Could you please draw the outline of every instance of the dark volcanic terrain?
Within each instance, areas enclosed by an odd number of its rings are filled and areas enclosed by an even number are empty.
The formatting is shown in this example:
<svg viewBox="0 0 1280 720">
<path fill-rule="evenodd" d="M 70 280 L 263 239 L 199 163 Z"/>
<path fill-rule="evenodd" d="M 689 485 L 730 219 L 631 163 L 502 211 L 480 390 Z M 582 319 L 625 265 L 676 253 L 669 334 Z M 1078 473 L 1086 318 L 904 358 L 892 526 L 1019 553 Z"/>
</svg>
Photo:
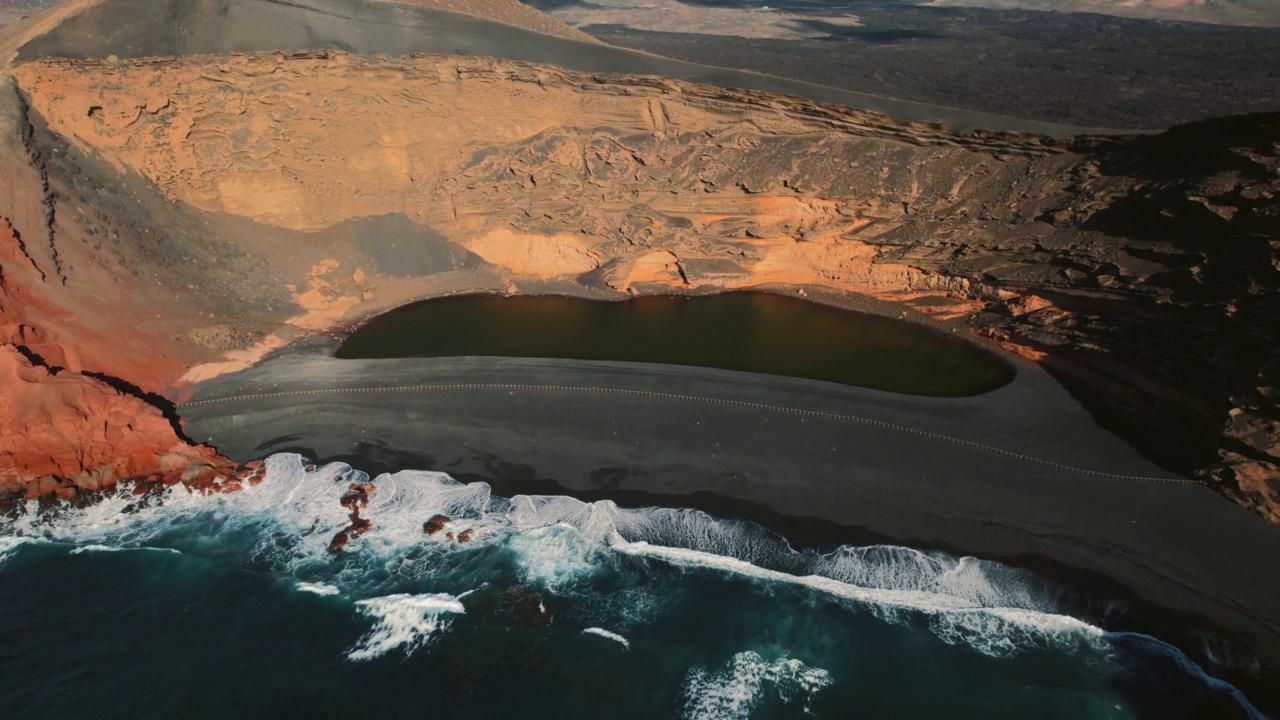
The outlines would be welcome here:
<svg viewBox="0 0 1280 720">
<path fill-rule="evenodd" d="M 8 24 L 27 17 L 33 16 L 58 5 L 62 4 L 67 0 L 0 0 L 0 26 Z"/>
<path fill-rule="evenodd" d="M 279 345 L 296 329 L 322 330 L 431 292 L 449 271 L 493 274 L 469 285 L 505 287 L 524 278 L 556 278 L 624 293 L 743 287 L 764 283 L 824 286 L 915 303 L 925 313 L 966 319 L 971 328 L 1050 368 L 1111 427 L 1168 468 L 1201 478 L 1274 518 L 1276 357 L 1277 115 L 1208 121 L 1152 137 L 1057 140 L 1020 134 L 966 133 L 798 99 L 636 76 L 596 76 L 512 61 L 435 56 L 380 60 L 324 51 L 308 55 L 160 58 L 143 61 L 33 60 L 14 65 L 18 121 L 28 123 L 27 172 L 49 184 L 31 228 L 17 226 L 51 301 L 102 288 L 76 279 L 86 268 L 132 267 L 133 276 L 186 289 L 164 314 L 196 312 L 212 330 L 172 333 L 210 346 Z M 389 262 L 395 244 L 420 244 L 423 261 Z M 104 203 L 108 187 L 130 188 Z M 189 370 L 188 381 L 216 370 Z"/>
<path fill-rule="evenodd" d="M 0 304 L 4 373 L 0 380 L 0 486 L 5 498 L 79 498 L 162 463 L 164 472 L 141 480 L 209 484 L 236 466 L 187 441 L 175 402 L 287 345 L 320 333 L 342 334 L 363 319 L 410 301 L 460 291 L 558 291 L 603 298 L 767 287 L 778 292 L 873 298 L 927 323 L 989 339 L 1050 371 L 1100 420 L 1157 464 L 1208 486 L 1275 523 L 1280 514 L 1280 112 L 1209 119 L 1148 135 L 1123 135 L 878 98 L 803 83 L 682 63 L 602 45 L 539 15 L 536 29 L 516 26 L 520 11 L 483 18 L 418 4 L 343 0 L 78 0 L 0 32 Z M 1193 487 L 1247 522 L 1262 522 Z"/>
<path fill-rule="evenodd" d="M 1280 110 L 1280 28 L 1223 26 L 1189 22 L 1131 19 L 1092 14 L 923 6 L 867 0 L 839 1 L 799 0 L 770 7 L 796 15 L 796 37 L 738 37 L 728 29 L 717 35 L 699 33 L 697 28 L 659 31 L 617 24 L 627 16 L 598 16 L 615 24 L 593 24 L 582 28 L 605 42 L 690 61 L 757 71 L 862 92 L 1045 121 L 1088 126 L 1155 129 L 1221 115 Z M 733 7 L 744 16 L 759 13 L 760 3 L 743 0 L 688 0 L 689 8 L 716 10 Z M 532 0 L 533 5 L 576 20 L 569 12 L 586 6 L 560 0 Z M 859 25 L 834 25 L 829 16 L 856 15 Z"/>
</svg>

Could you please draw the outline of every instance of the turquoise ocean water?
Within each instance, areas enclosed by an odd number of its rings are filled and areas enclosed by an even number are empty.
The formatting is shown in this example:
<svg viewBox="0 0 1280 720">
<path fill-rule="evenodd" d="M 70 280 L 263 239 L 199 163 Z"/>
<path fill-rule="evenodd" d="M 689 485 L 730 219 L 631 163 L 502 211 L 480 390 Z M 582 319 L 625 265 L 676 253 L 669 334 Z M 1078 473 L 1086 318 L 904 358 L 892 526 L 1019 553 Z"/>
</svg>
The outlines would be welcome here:
<svg viewBox="0 0 1280 720">
<path fill-rule="evenodd" d="M 271 456 L 264 482 L 237 494 L 205 497 L 174 489 L 162 497 L 109 497 L 95 506 L 40 515 L 35 509 L 0 521 L 0 694 L 6 718 L 276 717 L 787 718 L 1261 718 L 1236 688 L 1209 677 L 1173 648 L 1145 635 L 1110 632 L 1061 611 L 1061 591 L 1027 572 L 990 562 L 890 546 L 795 550 L 784 539 L 754 525 L 673 508 L 622 509 L 607 501 L 588 504 L 566 497 L 497 497 L 482 483 L 462 484 L 441 473 L 408 471 L 373 478 L 376 489 L 364 513 L 374 527 L 336 554 L 328 551 L 330 539 L 348 521 L 337 497 L 365 475 L 340 463 L 308 469 L 299 455 Z M 437 513 L 453 518 L 444 531 L 428 537 L 422 523 Z M 470 529 L 471 542 L 459 543 L 444 536 Z"/>
</svg>

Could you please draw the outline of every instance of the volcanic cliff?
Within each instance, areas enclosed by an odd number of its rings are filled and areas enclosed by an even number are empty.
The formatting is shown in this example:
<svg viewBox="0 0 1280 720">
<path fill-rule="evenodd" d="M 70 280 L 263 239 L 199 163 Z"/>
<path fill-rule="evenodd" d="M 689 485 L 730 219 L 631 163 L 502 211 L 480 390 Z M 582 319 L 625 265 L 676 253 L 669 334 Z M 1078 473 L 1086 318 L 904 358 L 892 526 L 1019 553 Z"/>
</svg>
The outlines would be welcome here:
<svg viewBox="0 0 1280 720">
<path fill-rule="evenodd" d="M 177 454 L 229 474 L 230 464 L 186 443 L 166 398 L 181 399 L 190 383 L 239 367 L 310 333 L 335 330 L 404 302 L 459 289 L 522 289 L 548 281 L 617 295 L 731 288 L 819 286 L 907 303 L 940 319 L 957 320 L 1052 371 L 1105 423 L 1169 469 L 1201 478 L 1274 521 L 1280 521 L 1280 358 L 1280 114 L 1225 118 L 1147 136 L 1049 136 L 969 130 L 783 95 L 624 72 L 595 72 L 483 55 L 416 52 L 413 37 L 397 35 L 384 56 L 369 49 L 379 23 L 471 23 L 479 36 L 511 27 L 447 11 L 470 9 L 456 2 L 435 8 L 372 2 L 235 0 L 222 17 L 264 12 L 288 26 L 287 43 L 210 23 L 204 1 L 149 0 L 169 9 L 128 53 L 97 33 L 113 1 L 81 0 L 0 33 L 0 237 L 5 370 L 0 395 L 10 427 L 0 432 L 0 485 L 36 496 L 58 487 L 95 488 L 103 477 L 144 476 L 149 458 Z M 521 38 L 550 57 L 580 39 L 512 13 L 498 18 L 534 26 Z M 336 6 L 350 22 L 333 24 Z"/>
</svg>

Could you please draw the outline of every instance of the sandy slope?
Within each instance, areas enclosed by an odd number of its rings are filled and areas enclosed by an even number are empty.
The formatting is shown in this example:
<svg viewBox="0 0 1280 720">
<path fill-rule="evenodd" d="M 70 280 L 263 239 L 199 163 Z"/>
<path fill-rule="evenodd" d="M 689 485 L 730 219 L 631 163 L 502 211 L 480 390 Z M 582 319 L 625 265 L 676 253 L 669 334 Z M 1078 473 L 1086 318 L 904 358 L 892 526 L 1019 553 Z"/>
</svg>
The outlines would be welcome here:
<svg viewBox="0 0 1280 720">
<path fill-rule="evenodd" d="M 445 10 L 351 0 L 228 0 L 226 16 L 210 14 L 199 0 L 80 0 L 0 31 L 0 276 L 10 382 L 0 385 L 6 407 L 60 408 L 43 434 L 69 454 L 8 431 L 9 490 L 21 494 L 102 486 L 100 475 L 136 472 L 116 457 L 163 456 L 179 436 L 171 424 L 139 436 L 128 415 L 182 396 L 299 338 L 331 331 L 407 301 L 465 289 L 561 288 L 608 298 L 635 292 L 709 291 L 770 283 L 876 296 L 984 335 L 1053 371 L 1099 417 L 1160 463 L 1201 479 L 1266 517 L 1280 518 L 1279 329 L 1279 226 L 1280 116 L 1227 119 L 1179 128 L 1151 138 L 1063 138 L 1075 130 L 864 96 L 666 61 Z M 1238 510 L 1229 522 L 1274 531 Z"/>
</svg>

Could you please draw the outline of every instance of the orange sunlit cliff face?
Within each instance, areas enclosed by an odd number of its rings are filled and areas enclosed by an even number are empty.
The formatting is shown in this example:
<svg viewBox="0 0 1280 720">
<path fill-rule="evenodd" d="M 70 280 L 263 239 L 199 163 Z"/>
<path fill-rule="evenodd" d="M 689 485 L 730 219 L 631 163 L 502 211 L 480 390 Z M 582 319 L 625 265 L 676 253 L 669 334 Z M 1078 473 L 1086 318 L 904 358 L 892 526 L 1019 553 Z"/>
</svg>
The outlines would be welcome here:
<svg viewBox="0 0 1280 720">
<path fill-rule="evenodd" d="M 792 292 L 809 285 L 905 303 L 940 320 L 954 320 L 1047 368 L 1147 454 L 1182 472 L 1196 475 L 1273 520 L 1280 519 L 1280 420 L 1273 418 L 1275 369 L 1258 349 L 1276 340 L 1267 319 L 1277 271 L 1273 258 L 1280 124 L 1271 116 L 1214 121 L 1147 138 L 1054 138 L 1007 132 L 965 132 L 787 96 L 636 75 L 583 73 L 545 64 L 469 56 L 420 54 L 391 58 L 332 51 L 229 53 L 133 58 L 18 57 L 22 44 L 97 3 L 80 1 L 4 32 L 3 146 L 0 150 L 0 317 L 5 367 L 0 394 L 7 421 L 0 485 L 18 497 L 148 474 L 146 463 L 229 474 L 231 465 L 182 439 L 151 393 L 181 400 L 191 384 L 241 367 L 307 334 L 334 331 L 402 303 L 458 290 L 522 291 L 549 286 L 617 295 L 770 286 Z M 514 2 L 500 20 L 577 38 L 567 27 Z M 1222 122 L 1245 140 L 1226 147 L 1218 140 Z M 1172 320 L 1191 314 L 1201 328 L 1190 337 Z M 465 3 L 444 3 L 445 10 L 472 12 Z M 1204 358 L 1223 366 L 1207 376 Z"/>
<path fill-rule="evenodd" d="M 73 502 L 83 493 L 113 489 L 122 480 L 136 481 L 136 489 L 182 483 L 195 490 L 232 489 L 249 475 L 208 447 L 193 445 L 181 437 L 177 423 L 139 390 L 113 379 L 127 377 L 163 382 L 166 362 L 131 364 L 113 351 L 117 341 L 128 336 L 126 328 L 116 326 L 111 337 L 87 334 L 71 338 L 42 328 L 57 327 L 65 309 L 43 302 L 27 288 L 43 284 L 7 222 L 0 222 L 0 303 L 0 460 L 0 487 L 7 490 L 10 498 L 55 496 Z M 111 375 L 85 371 L 85 367 L 110 369 Z M 110 314 L 94 313 L 106 323 Z M 177 369 L 169 362 L 170 380 Z"/>
</svg>

